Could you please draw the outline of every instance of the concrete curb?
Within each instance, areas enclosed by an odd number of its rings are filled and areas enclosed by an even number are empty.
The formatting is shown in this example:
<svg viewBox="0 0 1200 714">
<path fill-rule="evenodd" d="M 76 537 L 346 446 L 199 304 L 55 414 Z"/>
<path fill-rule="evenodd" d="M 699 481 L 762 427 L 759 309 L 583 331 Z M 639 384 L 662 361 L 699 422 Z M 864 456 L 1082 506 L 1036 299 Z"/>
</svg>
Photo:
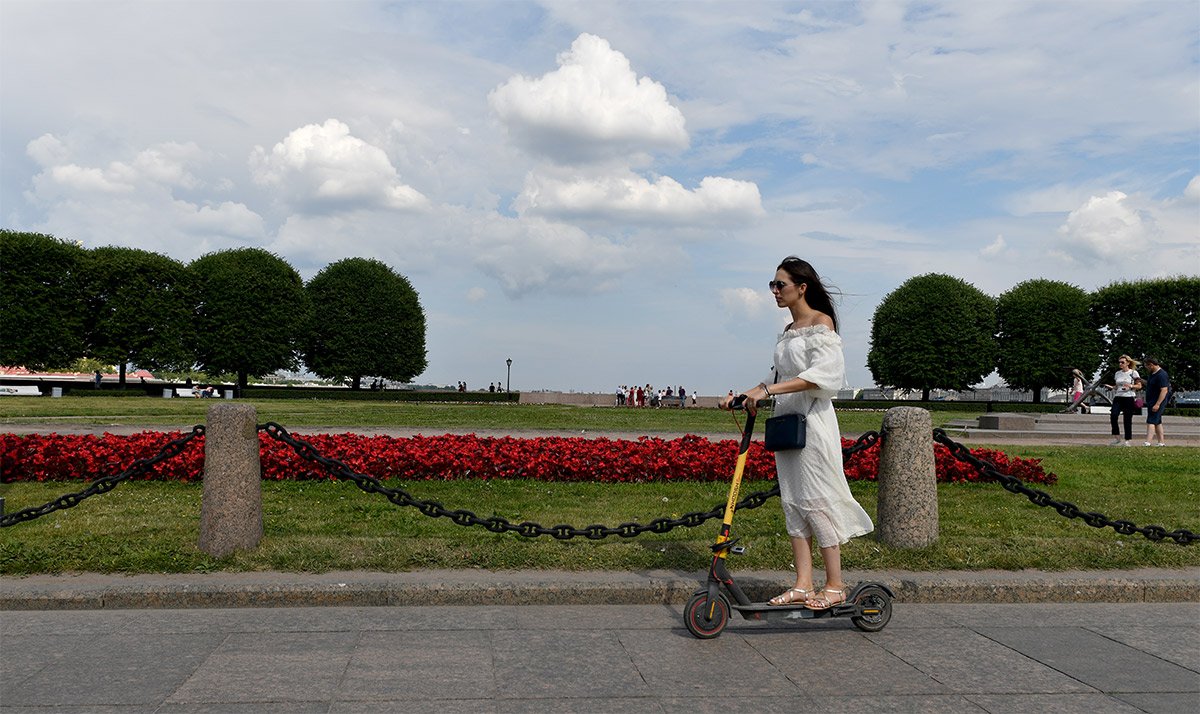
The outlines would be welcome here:
<svg viewBox="0 0 1200 714">
<path fill-rule="evenodd" d="M 704 581 L 705 573 L 674 571 L 608 572 L 436 570 L 404 573 L 342 572 L 315 574 L 270 572 L 124 576 L 92 574 L 15 577 L 0 579 L 0 610 L 51 610 L 84 609 L 452 605 L 575 605 L 682 604 Z M 1200 567 L 1177 570 L 1149 569 L 1130 571 L 943 571 L 937 572 L 855 571 L 852 582 L 872 580 L 889 586 L 900 603 L 929 603 L 1200 602 Z M 790 572 L 735 572 L 738 582 L 752 599 L 765 600 L 791 583 Z"/>
</svg>

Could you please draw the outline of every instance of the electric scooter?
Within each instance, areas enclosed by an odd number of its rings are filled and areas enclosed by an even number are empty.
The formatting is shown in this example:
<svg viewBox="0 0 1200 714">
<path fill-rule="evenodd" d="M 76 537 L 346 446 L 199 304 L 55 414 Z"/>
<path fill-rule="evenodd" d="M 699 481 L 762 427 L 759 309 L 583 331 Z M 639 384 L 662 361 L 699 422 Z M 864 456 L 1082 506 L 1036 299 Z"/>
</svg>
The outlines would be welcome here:
<svg viewBox="0 0 1200 714">
<path fill-rule="evenodd" d="M 809 620 L 832 617 L 850 617 L 853 624 L 862 631 L 875 632 L 883 629 L 890 622 L 894 593 L 886 585 L 875 582 L 860 582 L 848 595 L 846 601 L 821 610 L 810 609 L 802 602 L 783 605 L 771 605 L 766 602 L 752 602 L 734 580 L 726 566 L 727 555 L 744 553 L 744 547 L 735 545 L 737 539 L 731 538 L 731 526 L 753 432 L 755 413 L 748 410 L 720 533 L 712 547 L 713 555 L 705 587 L 696 591 L 687 602 L 684 613 L 685 626 L 696 638 L 709 639 L 719 636 L 727 625 L 734 609 L 746 620 L 789 619 Z M 734 399 L 733 409 L 743 408 L 744 395 Z"/>
</svg>

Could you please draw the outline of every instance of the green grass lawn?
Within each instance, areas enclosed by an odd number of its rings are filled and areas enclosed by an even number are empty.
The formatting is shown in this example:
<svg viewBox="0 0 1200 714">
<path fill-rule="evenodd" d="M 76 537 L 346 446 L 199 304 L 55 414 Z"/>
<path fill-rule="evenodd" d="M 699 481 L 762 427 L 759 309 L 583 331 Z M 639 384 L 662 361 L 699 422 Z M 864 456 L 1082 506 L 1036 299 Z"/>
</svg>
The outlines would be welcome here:
<svg viewBox="0 0 1200 714">
<path fill-rule="evenodd" d="M 458 526 L 445 519 L 433 519 L 342 482 L 263 483 L 265 536 L 260 549 L 216 561 L 196 549 L 202 486 L 128 481 L 110 493 L 88 499 L 78 506 L 0 531 L 0 574 L 81 571 L 108 572 L 198 572 L 216 570 L 320 571 L 346 569 L 400 571 L 418 568 L 703 569 L 719 523 L 716 519 L 698 528 L 601 541 L 536 539 Z M 932 547 L 914 550 L 890 549 L 865 536 L 843 547 L 848 569 L 1040 569 L 1044 570 L 1200 566 L 1200 548 L 1153 542 L 1064 518 L 994 484 L 939 485 L 940 540 Z M 724 502 L 725 487 L 722 483 L 614 484 L 462 481 L 458 482 L 388 482 L 421 498 L 516 522 L 528 520 L 547 525 L 614 525 L 707 510 Z M 1200 481 L 1195 469 L 1195 449 L 1121 450 L 1086 447 L 1008 448 L 1009 453 L 1041 459 L 1061 480 L 1048 490 L 1057 499 L 1137 523 L 1198 530 L 1197 505 Z M 754 569 L 786 569 L 791 559 L 776 499 L 761 508 L 738 512 L 733 531 L 751 547 L 734 565 Z M 78 483 L 7 484 L 3 489 L 9 511 L 45 503 L 62 494 L 81 489 Z M 876 497 L 875 484 L 854 482 L 854 494 L 874 518 Z M 764 482 L 746 482 L 741 495 L 770 487 Z"/>
<path fill-rule="evenodd" d="M 643 409 L 549 405 L 374 402 L 325 400 L 243 400 L 256 408 L 259 423 L 273 421 L 287 427 L 392 427 L 442 429 L 493 429 L 633 432 L 646 434 L 669 433 L 723 434 L 735 439 L 738 430 L 730 414 L 716 409 L 699 408 Z M 78 424 L 139 424 L 185 428 L 203 422 L 211 401 L 192 399 L 84 397 L 54 399 L 42 397 L 4 397 L 0 404 L 0 425 L 16 423 Z M 857 433 L 880 429 L 884 411 L 839 410 L 839 422 L 844 433 Z M 965 414 L 954 412 L 932 412 L 935 427 Z"/>
<path fill-rule="evenodd" d="M 461 527 L 339 482 L 263 483 L 265 538 L 257 550 L 217 560 L 196 549 L 202 485 L 130 482 L 73 508 L 0 530 L 0 575 L 69 572 L 199 572 L 219 570 L 326 571 L 344 569 L 399 571 L 423 568 L 560 569 L 704 569 L 719 522 L 627 539 L 556 541 Z M 1200 548 L 1122 535 L 1059 516 L 993 484 L 948 484 L 939 486 L 940 541 L 929 548 L 893 550 L 866 536 L 843 546 L 846 569 L 1108 569 L 1200 566 Z M 645 433 L 693 432 L 733 438 L 737 432 L 728 414 L 712 410 L 639 410 L 548 406 L 279 402 L 259 401 L 259 420 L 295 426 L 588 430 Z M 1200 532 L 1200 448 L 1112 449 L 1089 446 L 996 446 L 1012 455 L 1038 458 L 1061 479 L 1046 489 L 1056 499 L 1116 518 Z M 615 525 L 708 510 L 725 502 L 725 483 L 615 484 L 463 481 L 387 483 L 450 508 L 547 525 Z M 207 404 L 196 400 L 96 399 L 4 399 L 0 420 L 173 425 L 181 427 L 203 422 Z M 733 531 L 750 549 L 731 564 L 733 568 L 787 570 L 791 558 L 777 499 L 759 509 L 738 512 Z M 79 483 L 23 483 L 0 486 L 8 512 L 42 504 L 84 487 Z M 846 434 L 878 429 L 883 413 L 840 411 L 841 427 Z M 875 517 L 875 484 L 854 482 L 851 489 L 869 513 Z M 768 488 L 768 482 L 746 482 L 741 495 Z"/>
</svg>

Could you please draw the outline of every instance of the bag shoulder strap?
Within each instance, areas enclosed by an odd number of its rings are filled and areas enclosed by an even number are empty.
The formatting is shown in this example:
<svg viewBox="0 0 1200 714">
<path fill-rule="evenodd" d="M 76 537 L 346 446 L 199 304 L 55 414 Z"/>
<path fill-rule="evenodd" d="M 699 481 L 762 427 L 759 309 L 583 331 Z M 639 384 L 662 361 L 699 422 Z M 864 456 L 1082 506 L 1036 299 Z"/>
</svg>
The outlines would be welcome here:
<svg viewBox="0 0 1200 714">
<path fill-rule="evenodd" d="M 816 404 L 817 398 L 813 397 L 810 401 L 810 405 L 805 415 L 806 416 L 811 413 Z M 778 383 L 779 379 L 778 371 L 776 367 L 772 367 L 772 371 L 774 375 L 773 385 Z M 773 401 L 776 399 L 776 395 L 771 395 Z"/>
</svg>

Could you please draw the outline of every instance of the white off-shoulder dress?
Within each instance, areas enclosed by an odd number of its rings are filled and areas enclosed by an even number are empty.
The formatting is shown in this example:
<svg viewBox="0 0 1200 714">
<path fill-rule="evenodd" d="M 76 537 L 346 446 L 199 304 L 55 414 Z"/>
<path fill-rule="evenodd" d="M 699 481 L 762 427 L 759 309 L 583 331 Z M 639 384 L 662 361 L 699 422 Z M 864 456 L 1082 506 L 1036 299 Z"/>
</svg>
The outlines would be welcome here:
<svg viewBox="0 0 1200 714">
<path fill-rule="evenodd" d="M 782 394 L 776 397 L 775 414 L 800 413 L 807 417 L 806 446 L 802 449 L 776 452 L 776 465 L 787 532 L 794 537 L 814 537 L 820 547 L 834 546 L 872 531 L 874 523 L 853 497 L 844 474 L 840 433 L 832 401 L 844 380 L 844 361 L 841 337 L 823 324 L 784 331 L 779 337 L 774 354 L 774 369 L 765 383 L 783 382 L 798 377 L 815 384 L 818 388 Z"/>
</svg>

